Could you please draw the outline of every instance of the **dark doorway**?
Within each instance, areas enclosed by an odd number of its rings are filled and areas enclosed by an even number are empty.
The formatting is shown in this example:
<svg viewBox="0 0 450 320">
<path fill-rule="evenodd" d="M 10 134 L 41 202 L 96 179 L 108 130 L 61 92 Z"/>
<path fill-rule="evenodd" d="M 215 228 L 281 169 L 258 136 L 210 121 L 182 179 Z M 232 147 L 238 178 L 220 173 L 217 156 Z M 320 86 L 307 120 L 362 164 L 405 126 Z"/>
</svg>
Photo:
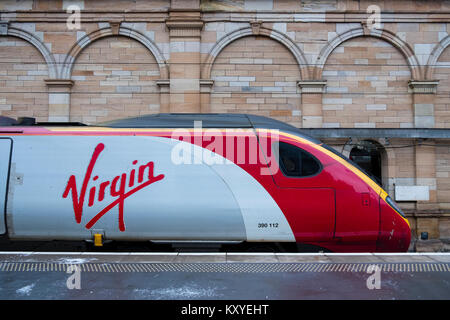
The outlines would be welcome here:
<svg viewBox="0 0 450 320">
<path fill-rule="evenodd" d="M 381 186 L 382 182 L 382 170 L 381 153 L 379 149 L 378 145 L 370 141 L 362 141 L 355 145 L 351 150 L 349 158 L 363 169 L 372 175 L 377 181 Z"/>
</svg>

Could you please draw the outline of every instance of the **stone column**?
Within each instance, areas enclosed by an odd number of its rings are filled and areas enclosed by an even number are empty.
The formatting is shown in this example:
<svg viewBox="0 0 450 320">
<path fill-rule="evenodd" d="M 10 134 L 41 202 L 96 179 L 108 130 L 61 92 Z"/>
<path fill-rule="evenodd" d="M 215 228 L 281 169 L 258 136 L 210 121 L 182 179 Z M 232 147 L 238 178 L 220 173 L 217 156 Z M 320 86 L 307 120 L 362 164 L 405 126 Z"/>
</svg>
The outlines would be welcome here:
<svg viewBox="0 0 450 320">
<path fill-rule="evenodd" d="M 214 80 L 210 79 L 201 79 L 200 82 L 200 89 L 201 113 L 209 113 L 211 110 L 211 103 L 210 105 L 212 87 L 214 83 Z"/>
<path fill-rule="evenodd" d="M 200 87 L 201 58 L 200 53 L 201 31 L 203 27 L 203 23 L 198 0 L 192 0 L 184 1 L 172 0 L 168 19 L 166 21 L 166 25 L 169 31 L 170 41 L 170 106 L 169 108 L 170 112 L 201 112 Z"/>
<path fill-rule="evenodd" d="M 326 80 L 311 80 L 307 81 L 298 81 L 297 84 L 300 88 L 301 92 L 302 118 L 302 127 L 307 128 L 321 128 L 323 123 L 322 106 L 322 97 L 326 83 Z"/>
<path fill-rule="evenodd" d="M 424 197 L 428 196 L 428 200 L 418 200 L 416 203 L 416 209 L 419 211 L 424 211 L 437 210 L 438 208 L 436 193 L 436 150 L 434 145 L 434 141 L 426 140 L 420 140 L 415 148 L 415 157 L 416 179 L 415 183 L 417 187 L 428 191 L 427 195 L 423 194 Z M 439 81 L 435 80 L 418 81 L 412 80 L 408 82 L 409 90 L 413 95 L 414 128 L 434 128 L 435 123 L 434 112 L 434 102 L 436 90 Z"/>
<path fill-rule="evenodd" d="M 160 113 L 169 113 L 170 111 L 170 80 L 163 79 L 161 80 L 157 80 L 156 83 L 159 89 L 160 95 Z"/>
<path fill-rule="evenodd" d="M 434 145 L 434 141 L 425 140 L 423 141 L 419 141 L 415 148 L 415 162 L 416 186 L 427 187 L 423 189 L 428 189 L 428 200 L 416 202 L 417 210 L 437 210 L 438 208 L 436 193 L 436 150 Z"/>
<path fill-rule="evenodd" d="M 439 230 L 439 205 L 437 201 L 436 162 L 436 149 L 433 141 L 424 140 L 422 145 L 420 144 L 415 147 L 416 184 L 418 188 L 424 189 L 424 193 L 428 190 L 428 194 L 423 194 L 424 196 L 428 196 L 428 200 L 420 200 L 416 201 L 416 208 L 417 234 L 419 238 L 422 232 L 427 232 L 430 239 L 437 239 L 440 237 Z"/>
<path fill-rule="evenodd" d="M 71 89 L 74 83 L 72 80 L 62 79 L 46 79 L 45 82 L 47 86 L 48 90 L 49 102 L 49 113 L 48 122 L 70 122 L 70 105 Z"/>
<path fill-rule="evenodd" d="M 435 80 L 429 81 L 420 81 L 410 80 L 408 83 L 409 90 L 413 95 L 414 126 L 416 128 L 434 128 L 435 123 L 434 114 L 434 102 L 436 90 L 439 81 Z"/>
</svg>

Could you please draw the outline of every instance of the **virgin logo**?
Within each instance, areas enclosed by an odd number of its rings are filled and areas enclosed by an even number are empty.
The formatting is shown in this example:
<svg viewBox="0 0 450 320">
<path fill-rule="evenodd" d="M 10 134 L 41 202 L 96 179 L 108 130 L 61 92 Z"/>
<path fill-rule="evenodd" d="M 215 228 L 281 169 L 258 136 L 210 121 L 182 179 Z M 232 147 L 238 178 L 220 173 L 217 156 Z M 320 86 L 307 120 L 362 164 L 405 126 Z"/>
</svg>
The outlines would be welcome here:
<svg viewBox="0 0 450 320">
<path fill-rule="evenodd" d="M 107 205 L 88 222 L 85 227 L 89 229 L 105 214 L 118 205 L 119 217 L 119 231 L 125 231 L 124 216 L 124 207 L 125 199 L 153 183 L 163 179 L 165 175 L 161 174 L 154 177 L 154 163 L 149 161 L 146 165 L 140 165 L 138 169 L 133 169 L 128 173 L 123 173 L 117 176 L 110 181 L 100 182 L 98 194 L 96 186 L 92 186 L 89 191 L 88 202 L 88 206 L 92 207 L 96 201 L 101 202 L 105 199 L 105 192 L 109 191 L 110 196 L 117 198 Z M 100 178 L 96 175 L 91 179 L 95 165 L 101 153 L 105 147 L 103 143 L 99 143 L 96 147 L 93 153 L 85 174 L 82 184 L 80 194 L 78 194 L 77 182 L 74 174 L 70 176 L 63 194 L 63 198 L 67 198 L 71 194 L 76 223 L 81 223 L 86 194 L 90 181 L 96 181 Z M 136 165 L 138 161 L 134 160 L 132 165 Z M 127 184 L 130 189 L 126 191 Z M 137 182 L 136 179 L 136 172 L 137 174 Z"/>
</svg>

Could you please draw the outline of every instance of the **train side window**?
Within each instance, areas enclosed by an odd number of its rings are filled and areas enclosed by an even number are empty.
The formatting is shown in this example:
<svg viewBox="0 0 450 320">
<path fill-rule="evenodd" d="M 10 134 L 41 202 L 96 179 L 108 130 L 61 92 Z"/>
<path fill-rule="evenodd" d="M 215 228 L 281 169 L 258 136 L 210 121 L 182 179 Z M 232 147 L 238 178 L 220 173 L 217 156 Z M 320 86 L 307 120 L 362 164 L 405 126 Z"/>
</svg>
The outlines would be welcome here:
<svg viewBox="0 0 450 320">
<path fill-rule="evenodd" d="M 279 142 L 279 159 L 280 167 L 282 171 L 286 176 L 293 177 L 304 177 L 311 176 L 316 174 L 321 170 L 321 166 L 317 159 L 313 156 L 307 152 L 293 145 L 283 142 Z"/>
</svg>

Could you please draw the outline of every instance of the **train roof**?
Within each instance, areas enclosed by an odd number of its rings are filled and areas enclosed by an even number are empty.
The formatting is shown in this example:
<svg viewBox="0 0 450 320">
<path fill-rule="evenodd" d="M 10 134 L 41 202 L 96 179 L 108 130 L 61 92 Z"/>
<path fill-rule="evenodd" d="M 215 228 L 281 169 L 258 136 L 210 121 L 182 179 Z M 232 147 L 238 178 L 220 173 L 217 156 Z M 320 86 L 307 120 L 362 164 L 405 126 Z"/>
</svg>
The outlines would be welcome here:
<svg viewBox="0 0 450 320">
<path fill-rule="evenodd" d="M 320 141 L 312 137 L 301 132 L 301 130 L 284 122 L 267 117 L 249 114 L 204 113 L 162 113 L 123 119 L 120 119 L 97 124 L 95 126 L 109 127 L 114 128 L 195 128 L 195 121 L 201 121 L 201 128 L 240 128 L 277 129 L 285 132 L 289 132 L 316 143 L 321 143 Z"/>
<path fill-rule="evenodd" d="M 158 113 L 160 114 L 145 115 L 136 117 L 114 120 L 93 125 L 88 125 L 92 127 L 125 128 L 195 128 L 197 121 L 201 121 L 201 128 L 233 128 L 276 129 L 294 134 L 312 142 L 320 144 L 321 141 L 303 133 L 297 128 L 284 122 L 267 117 L 249 114 L 202 113 Z M 34 118 L 21 118 L 17 120 L 0 116 L 0 126 L 59 126 L 57 127 L 66 126 L 86 126 L 85 124 L 76 122 L 59 123 L 49 122 L 42 122 L 36 123 Z"/>
<path fill-rule="evenodd" d="M 280 121 L 269 118 L 260 116 L 245 114 L 197 113 L 161 113 L 159 114 L 145 115 L 137 117 L 114 120 L 94 125 L 97 126 L 119 128 L 189 128 L 194 127 L 194 121 L 201 121 L 202 128 L 254 128 L 255 124 L 262 127 L 273 128 L 289 127 L 291 130 L 296 128 Z"/>
</svg>

